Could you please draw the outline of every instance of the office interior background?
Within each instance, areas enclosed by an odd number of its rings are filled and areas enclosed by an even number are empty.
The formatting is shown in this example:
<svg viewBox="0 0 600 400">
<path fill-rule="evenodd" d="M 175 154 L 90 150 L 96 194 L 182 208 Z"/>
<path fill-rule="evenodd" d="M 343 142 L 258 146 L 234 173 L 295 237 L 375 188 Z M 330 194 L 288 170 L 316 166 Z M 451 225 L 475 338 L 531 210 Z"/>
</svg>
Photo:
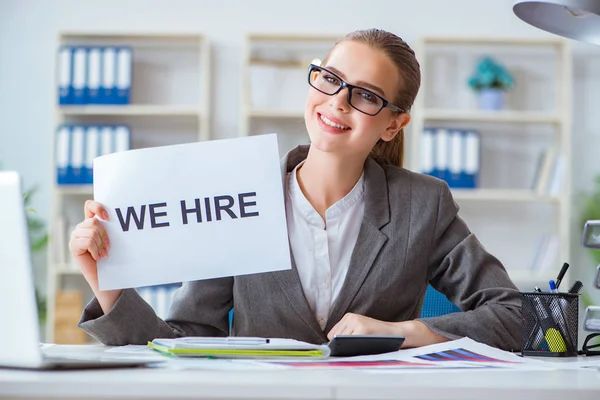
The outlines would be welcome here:
<svg viewBox="0 0 600 400">
<path fill-rule="evenodd" d="M 22 176 L 26 189 L 39 188 L 30 201 L 51 237 L 48 247 L 34 255 L 37 288 L 49 306 L 45 336 L 69 343 L 87 339 L 73 327 L 89 294 L 65 250 L 70 230 L 83 216 L 83 200 L 93 197 L 89 185 L 57 185 L 55 157 L 57 131 L 62 124 L 128 126 L 132 148 L 278 132 L 281 153 L 297 144 L 308 142 L 302 116 L 306 90 L 306 67 L 313 58 L 322 58 L 335 39 L 352 30 L 376 27 L 396 33 L 416 49 L 423 66 L 423 88 L 413 110 L 413 122 L 407 133 L 407 168 L 421 170 L 424 151 L 423 133 L 445 131 L 477 132 L 479 166 L 477 187 L 454 190 L 462 215 L 487 249 L 501 259 L 521 290 L 529 290 L 554 278 L 564 261 L 571 263 L 569 281 L 582 280 L 589 300 L 600 305 L 600 294 L 590 288 L 596 261 L 580 243 L 585 196 L 592 195 L 600 168 L 600 51 L 598 47 L 555 37 L 525 24 L 512 13 L 512 0 L 437 0 L 315 1 L 231 0 L 225 1 L 181 0 L 162 1 L 122 0 L 87 1 L 0 0 L 0 167 L 5 170 L 17 170 Z M 85 46 L 132 46 L 132 83 L 130 104 L 115 106 L 59 106 L 57 86 L 59 50 L 62 45 Z M 499 111 L 481 110 L 474 90 L 467 83 L 483 56 L 489 56 L 503 65 L 515 81 Z M 59 318 L 65 318 L 67 328 L 60 328 Z M 556 163 L 563 176 L 554 171 Z"/>
</svg>

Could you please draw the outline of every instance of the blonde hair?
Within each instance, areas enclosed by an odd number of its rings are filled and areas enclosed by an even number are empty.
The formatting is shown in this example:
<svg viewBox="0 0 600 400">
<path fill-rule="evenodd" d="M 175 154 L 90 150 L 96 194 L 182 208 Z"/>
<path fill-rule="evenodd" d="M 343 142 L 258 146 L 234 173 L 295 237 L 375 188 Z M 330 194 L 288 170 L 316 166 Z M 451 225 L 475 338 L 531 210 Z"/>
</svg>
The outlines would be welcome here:
<svg viewBox="0 0 600 400">
<path fill-rule="evenodd" d="M 395 34 L 380 29 L 356 30 L 348 34 L 334 45 L 325 59 L 326 61 L 337 45 L 346 41 L 351 41 L 365 44 L 374 49 L 378 49 L 384 52 L 396 66 L 401 78 L 401 83 L 393 103 L 408 113 L 411 108 L 420 87 L 421 77 L 420 66 L 413 51 L 407 43 Z M 401 129 L 393 139 L 389 141 L 378 140 L 370 154 L 377 162 L 402 167 L 404 158 L 404 129 Z"/>
</svg>

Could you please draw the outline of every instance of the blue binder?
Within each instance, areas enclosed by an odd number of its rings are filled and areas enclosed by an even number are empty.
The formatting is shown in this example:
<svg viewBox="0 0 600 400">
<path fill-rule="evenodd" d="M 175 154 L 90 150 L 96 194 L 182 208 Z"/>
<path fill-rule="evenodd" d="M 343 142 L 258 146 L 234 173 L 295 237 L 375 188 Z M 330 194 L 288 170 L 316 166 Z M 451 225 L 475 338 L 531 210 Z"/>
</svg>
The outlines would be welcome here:
<svg viewBox="0 0 600 400">
<path fill-rule="evenodd" d="M 119 125 L 114 128 L 114 142 L 115 146 L 114 151 L 117 152 L 126 151 L 130 149 L 131 145 L 131 139 L 130 130 L 128 126 L 124 125 Z"/>
<path fill-rule="evenodd" d="M 70 184 L 70 175 L 69 171 L 70 161 L 70 127 L 66 125 L 61 125 L 58 129 L 56 133 L 55 162 L 57 181 L 58 185 Z"/>
<path fill-rule="evenodd" d="M 82 105 L 87 103 L 87 49 L 84 47 L 75 47 L 73 50 L 73 84 L 73 91 L 72 102 L 73 104 Z"/>
<path fill-rule="evenodd" d="M 447 182 L 450 188 L 477 188 L 479 184 L 480 160 L 480 134 L 474 130 L 467 130 L 436 128 L 425 128 L 422 137 L 421 160 L 421 172 L 434 176 Z"/>
<path fill-rule="evenodd" d="M 465 188 L 475 188 L 479 187 L 480 163 L 480 134 L 476 131 L 470 130 L 463 133 L 464 141 L 464 149 L 465 153 L 462 179 Z"/>
<path fill-rule="evenodd" d="M 454 188 L 461 188 L 465 187 L 465 183 L 463 179 L 463 160 L 465 156 L 463 149 L 463 145 L 464 141 L 462 132 L 459 130 L 451 130 L 449 134 L 449 158 L 447 180 L 449 187 Z"/>
<path fill-rule="evenodd" d="M 421 173 L 432 175 L 434 171 L 434 129 L 427 128 L 423 131 L 420 149 L 420 155 Z"/>
<path fill-rule="evenodd" d="M 58 89 L 59 105 L 67 105 L 72 104 L 73 99 L 72 98 L 72 76 L 73 78 L 72 70 L 73 66 L 72 59 L 72 49 L 67 46 L 63 46 L 59 49 L 58 60 Z"/>
<path fill-rule="evenodd" d="M 100 155 L 100 126 L 91 125 L 86 127 L 85 140 L 85 159 L 84 180 L 83 184 L 93 184 L 93 159 Z"/>
<path fill-rule="evenodd" d="M 181 283 L 172 283 L 174 284 L 169 284 L 150 286 L 136 288 L 138 293 L 154 310 L 158 317 L 164 319 L 167 317 L 172 301 L 174 293 L 181 287 Z"/>
<path fill-rule="evenodd" d="M 72 175 L 71 184 L 85 184 L 85 172 L 84 174 L 85 167 L 84 163 L 85 135 L 85 127 L 80 125 L 74 125 L 71 130 L 71 144 L 70 148 L 71 152 L 70 159 L 71 173 Z"/>
<path fill-rule="evenodd" d="M 115 104 L 130 104 L 130 99 L 132 76 L 132 58 L 133 56 L 131 47 L 119 47 L 117 53 L 117 72 L 116 76 L 117 88 L 117 92 L 115 100 Z"/>
<path fill-rule="evenodd" d="M 105 126 L 100 127 L 100 144 L 99 149 L 100 151 L 100 155 L 105 155 L 113 153 L 115 150 L 114 130 L 112 126 L 105 125 Z"/>
<path fill-rule="evenodd" d="M 105 47 L 101 49 L 102 58 L 101 73 L 101 82 L 98 102 L 102 104 L 114 104 L 116 96 L 116 82 L 117 60 L 117 49 L 114 47 Z"/>
<path fill-rule="evenodd" d="M 91 47 L 87 49 L 87 85 L 88 89 L 87 96 L 87 104 L 101 104 L 100 98 L 102 53 L 101 48 L 97 47 Z"/>
<path fill-rule="evenodd" d="M 434 137 L 434 167 L 432 175 L 437 177 L 448 182 L 449 172 L 449 143 L 450 139 L 448 130 L 443 128 L 437 128 Z"/>
</svg>

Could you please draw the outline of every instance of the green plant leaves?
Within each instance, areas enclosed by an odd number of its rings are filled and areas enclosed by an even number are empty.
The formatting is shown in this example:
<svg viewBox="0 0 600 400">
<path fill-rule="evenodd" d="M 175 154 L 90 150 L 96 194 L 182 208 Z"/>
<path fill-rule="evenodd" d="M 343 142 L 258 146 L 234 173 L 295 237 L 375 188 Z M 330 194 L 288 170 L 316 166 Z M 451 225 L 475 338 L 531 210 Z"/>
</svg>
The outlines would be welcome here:
<svg viewBox="0 0 600 400">
<path fill-rule="evenodd" d="M 470 87 L 475 90 L 479 90 L 487 88 L 495 88 L 503 90 L 510 90 L 514 85 L 514 79 L 510 73 L 499 63 L 489 56 L 486 56 L 481 59 L 477 65 L 475 71 L 468 81 Z"/>
</svg>

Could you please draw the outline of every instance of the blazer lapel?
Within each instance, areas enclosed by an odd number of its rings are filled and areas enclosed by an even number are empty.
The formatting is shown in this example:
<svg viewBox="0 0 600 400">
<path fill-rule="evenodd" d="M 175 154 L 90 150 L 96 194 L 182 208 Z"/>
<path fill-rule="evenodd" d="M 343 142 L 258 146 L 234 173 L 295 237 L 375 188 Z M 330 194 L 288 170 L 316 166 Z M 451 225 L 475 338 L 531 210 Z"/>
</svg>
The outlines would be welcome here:
<svg viewBox="0 0 600 400">
<path fill-rule="evenodd" d="M 305 323 L 324 343 L 328 339 L 321 329 L 310 307 L 303 291 L 302 286 L 291 250 L 290 255 L 292 266 L 291 270 L 271 272 L 272 275 L 287 299 L 298 314 Z M 297 165 L 306 158 L 308 151 L 308 146 L 300 146 L 285 155 L 281 162 L 284 196 L 287 196 L 287 184 L 286 180 L 287 172 L 291 171 Z"/>
<path fill-rule="evenodd" d="M 292 270 L 272 272 L 271 273 L 274 278 L 287 299 L 297 313 L 304 322 L 324 343 L 328 340 L 317 321 L 310 307 L 303 291 L 302 285 L 294 262 L 293 255 L 291 255 L 292 263 Z"/>
<path fill-rule="evenodd" d="M 372 159 L 368 158 L 365 165 L 365 210 L 357 241 L 352 254 L 348 271 L 340 292 L 332 307 L 325 331 L 329 332 L 338 321 L 343 317 L 371 269 L 378 254 L 388 238 L 380 229 L 390 221 L 387 181 L 385 171 Z"/>
</svg>

